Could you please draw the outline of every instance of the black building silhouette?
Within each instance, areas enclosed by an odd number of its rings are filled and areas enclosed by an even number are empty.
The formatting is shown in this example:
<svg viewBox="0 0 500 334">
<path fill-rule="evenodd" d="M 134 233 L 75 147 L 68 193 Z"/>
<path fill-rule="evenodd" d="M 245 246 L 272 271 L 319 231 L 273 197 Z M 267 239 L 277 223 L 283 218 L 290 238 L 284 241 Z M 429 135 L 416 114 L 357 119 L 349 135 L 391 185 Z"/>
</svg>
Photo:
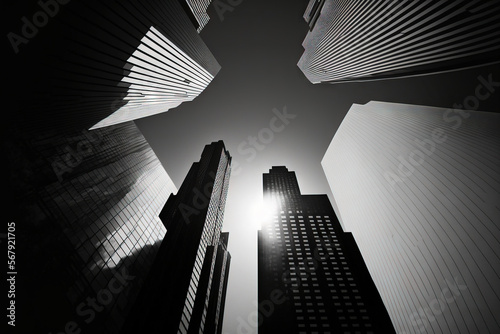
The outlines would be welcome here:
<svg viewBox="0 0 500 334">
<path fill-rule="evenodd" d="M 258 233 L 258 267 L 259 333 L 395 333 L 391 321 L 351 234 L 343 232 L 332 207 L 326 195 L 301 195 L 296 176 L 285 167 L 272 167 L 269 173 L 263 175 L 264 193 L 265 204 L 270 205 L 270 217 Z"/>
<path fill-rule="evenodd" d="M 206 146 L 199 161 L 193 164 L 177 194 L 170 197 L 160 215 L 161 219 L 167 228 L 167 232 L 159 250 L 149 276 L 124 328 L 124 333 L 220 333 L 222 321 L 230 258 L 227 248 L 228 233 L 221 233 L 225 204 L 229 183 L 231 158 L 222 141 L 218 141 Z"/>
</svg>

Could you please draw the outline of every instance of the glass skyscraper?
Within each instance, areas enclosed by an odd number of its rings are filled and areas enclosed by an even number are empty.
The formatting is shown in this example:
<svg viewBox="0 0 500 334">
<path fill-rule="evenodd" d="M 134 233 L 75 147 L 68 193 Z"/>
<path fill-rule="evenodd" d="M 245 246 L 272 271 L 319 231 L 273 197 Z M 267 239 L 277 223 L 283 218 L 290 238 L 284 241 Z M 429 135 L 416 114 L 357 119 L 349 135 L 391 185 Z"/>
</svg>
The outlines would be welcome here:
<svg viewBox="0 0 500 334">
<path fill-rule="evenodd" d="M 317 333 L 395 333 L 388 315 L 351 234 L 343 232 L 332 207 L 326 195 L 301 195 L 296 176 L 284 166 L 271 168 L 270 172 L 263 175 L 265 205 L 269 207 L 270 215 L 267 221 L 258 233 L 258 267 L 259 333 L 294 333 L 298 334 Z"/>
<path fill-rule="evenodd" d="M 48 132 L 42 136 L 26 139 L 21 136 L 10 138 L 8 154 L 12 195 L 17 203 L 9 210 L 15 213 L 12 218 L 17 224 L 19 274 L 18 279 L 18 328 L 27 332 L 61 332 L 68 326 L 81 329 L 83 333 L 118 333 L 144 280 L 166 231 L 158 216 L 171 193 L 176 192 L 176 188 L 147 142 L 133 122 L 122 124 L 92 131 L 74 132 Z"/>
<path fill-rule="evenodd" d="M 225 205 L 229 183 L 231 158 L 222 141 L 205 146 L 200 161 L 193 164 L 177 194 L 170 197 L 160 214 L 160 218 L 166 227 L 167 231 L 148 279 L 132 312 L 129 320 L 122 333 L 214 333 L 221 330 L 223 310 L 230 258 L 227 251 L 228 234 L 221 234 Z"/>
</svg>

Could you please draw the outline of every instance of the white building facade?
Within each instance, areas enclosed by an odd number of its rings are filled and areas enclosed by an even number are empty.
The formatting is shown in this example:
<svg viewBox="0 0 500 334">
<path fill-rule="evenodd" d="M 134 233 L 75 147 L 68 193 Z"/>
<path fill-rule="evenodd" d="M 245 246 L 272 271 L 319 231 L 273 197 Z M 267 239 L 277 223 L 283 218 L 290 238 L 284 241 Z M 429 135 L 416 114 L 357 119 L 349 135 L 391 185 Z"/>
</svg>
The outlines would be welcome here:
<svg viewBox="0 0 500 334">
<path fill-rule="evenodd" d="M 500 173 L 500 114 L 378 102 L 370 102 L 365 105 L 353 104 L 335 135 L 321 163 L 334 196 L 334 207 L 345 231 L 352 232 L 385 304 L 398 333 L 500 333 L 500 322 L 495 314 L 500 308 Z"/>
</svg>

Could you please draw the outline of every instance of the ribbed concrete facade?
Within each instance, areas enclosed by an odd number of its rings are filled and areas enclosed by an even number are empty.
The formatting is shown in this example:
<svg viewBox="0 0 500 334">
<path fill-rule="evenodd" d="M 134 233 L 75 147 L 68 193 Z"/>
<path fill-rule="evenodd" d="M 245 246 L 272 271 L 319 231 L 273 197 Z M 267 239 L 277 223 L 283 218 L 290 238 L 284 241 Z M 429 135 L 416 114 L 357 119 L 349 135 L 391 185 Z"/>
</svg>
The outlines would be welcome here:
<svg viewBox="0 0 500 334">
<path fill-rule="evenodd" d="M 162 111 L 166 111 L 178 102 L 192 100 L 220 70 L 220 66 L 198 33 L 196 23 L 190 10 L 179 1 L 144 0 L 139 3 L 131 0 L 111 0 L 107 1 L 87 0 L 72 0 L 54 7 L 50 21 L 44 26 L 33 26 L 37 33 L 30 39 L 19 39 L 31 25 L 23 25 L 19 18 L 25 16 L 30 20 L 37 13 L 48 15 L 38 2 L 12 4 L 6 24 L 11 30 L 9 38 L 11 50 L 7 50 L 7 64 L 5 81 L 9 82 L 6 93 L 12 103 L 11 118 L 25 129 L 38 133 L 49 129 L 82 131 L 89 129 L 116 112 L 120 114 L 134 114 L 134 117 L 124 117 L 125 121 Z"/>
<path fill-rule="evenodd" d="M 498 54 L 500 50 L 500 2 L 484 0 L 469 1 L 465 0 L 444 1 L 418 0 L 402 1 L 366 0 L 362 1 L 332 0 L 311 0 L 304 16 L 311 29 L 303 43 L 305 51 L 297 65 L 312 83 L 332 83 L 346 81 L 362 81 L 420 75 L 472 67 L 499 61 Z"/>
<path fill-rule="evenodd" d="M 322 10 L 322 8 L 326 0 L 311 0 L 308 4 L 305 12 L 303 17 L 309 25 L 311 31 L 312 29 L 313 31 L 314 26 L 320 15 Z"/>
<path fill-rule="evenodd" d="M 500 226 L 500 174 L 499 170 L 500 162 L 500 114 L 377 102 L 371 102 L 365 105 L 353 105 L 335 135 L 322 161 L 322 165 L 333 193 L 337 213 L 346 231 L 352 232 L 387 308 L 398 333 L 500 333 L 500 322 L 496 315 L 500 307 Z"/>
<path fill-rule="evenodd" d="M 201 93 L 207 87 L 214 77 L 152 26 L 142 41 L 140 45 L 127 61 L 130 67 L 127 75 L 122 79 L 121 83 L 128 86 L 127 95 L 124 100 L 125 105 L 92 127 L 94 129 L 157 114 L 179 106 L 183 102 L 191 101 Z"/>
</svg>

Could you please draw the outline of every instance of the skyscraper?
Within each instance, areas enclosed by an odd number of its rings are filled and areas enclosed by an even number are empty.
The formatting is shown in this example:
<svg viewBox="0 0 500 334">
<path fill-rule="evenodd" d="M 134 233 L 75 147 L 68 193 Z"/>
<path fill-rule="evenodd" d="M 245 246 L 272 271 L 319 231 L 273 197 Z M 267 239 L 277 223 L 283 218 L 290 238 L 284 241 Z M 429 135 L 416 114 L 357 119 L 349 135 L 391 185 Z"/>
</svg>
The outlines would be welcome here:
<svg viewBox="0 0 500 334">
<path fill-rule="evenodd" d="M 11 117 L 23 128 L 37 133 L 47 129 L 74 129 L 79 131 L 93 127 L 97 128 L 152 115 L 173 108 L 186 101 L 191 101 L 201 93 L 220 70 L 220 66 L 199 35 L 191 17 L 193 13 L 182 6 L 183 0 L 164 1 L 156 0 L 146 0 L 139 3 L 130 0 L 88 1 L 73 0 L 69 1 L 48 1 L 11 3 L 6 23 L 10 30 L 7 35 L 10 50 L 5 80 L 9 82 L 7 93 L 12 103 Z M 203 6 L 197 6 L 195 12 L 198 17 Z"/>
<path fill-rule="evenodd" d="M 258 265 L 259 333 L 370 333 L 393 333 L 394 330 L 388 315 L 351 234 L 343 232 L 330 203 L 326 195 L 301 195 L 296 176 L 285 167 L 272 167 L 263 177 L 265 205 L 270 205 L 271 218 L 258 233 Z"/>
<path fill-rule="evenodd" d="M 197 63 L 178 47 L 164 36 L 156 28 L 152 27 L 141 40 L 141 44 L 127 60 L 129 66 L 125 76 L 120 83 L 127 86 L 127 94 L 122 100 L 123 105 L 111 115 L 94 125 L 91 129 L 98 128 L 157 114 L 179 106 L 183 102 L 191 101 L 199 95 L 209 84 L 213 80 L 214 76 Z"/>
<path fill-rule="evenodd" d="M 14 131 L 9 134 L 9 142 L 5 143 L 7 164 L 10 169 L 9 194 L 14 200 L 9 212 L 17 227 L 17 257 L 19 272 L 17 279 L 17 329 L 24 333 L 58 333 L 70 328 L 87 333 L 117 334 L 143 283 L 166 231 L 158 216 L 169 196 L 176 188 L 149 145 L 133 122 L 122 124 L 92 131 L 74 132 L 51 131 L 35 138 L 26 138 Z"/>
<path fill-rule="evenodd" d="M 500 3 L 496 1 L 481 0 L 475 1 L 456 0 L 452 1 L 427 1 L 421 0 L 399 1 L 375 1 L 311 0 L 303 16 L 311 28 L 303 43 L 305 51 L 298 63 L 299 67 L 311 83 L 333 83 L 347 81 L 360 81 L 413 76 L 467 68 L 487 64 L 500 62 L 497 55 L 500 50 Z"/>
<path fill-rule="evenodd" d="M 500 153 L 500 114 L 380 102 L 371 102 L 364 105 L 353 104 L 335 135 L 322 161 L 323 167 L 335 199 L 337 214 L 346 230 L 351 231 L 354 236 L 398 333 L 494 333 L 500 331 L 500 323 L 496 315 L 500 305 L 500 297 L 498 293 L 500 264 L 500 193 Z"/>
<path fill-rule="evenodd" d="M 219 243 L 216 250 L 217 254 L 212 281 L 209 303 L 206 315 L 205 333 L 214 333 L 221 334 L 222 332 L 226 296 L 231 256 L 227 249 L 228 245 L 229 233 L 225 232 L 220 235 Z M 216 246 L 208 246 L 212 248 Z"/>
<path fill-rule="evenodd" d="M 189 9 L 192 13 L 196 21 L 195 26 L 198 32 L 199 32 L 203 29 L 210 19 L 209 15 L 207 14 L 207 10 L 212 1 L 213 0 L 179 0 L 183 2 L 188 5 Z"/>
<path fill-rule="evenodd" d="M 228 234 L 221 234 L 225 204 L 229 183 L 231 158 L 222 141 L 218 141 L 206 146 L 199 161 L 193 164 L 177 194 L 171 196 L 159 216 L 167 228 L 167 234 L 163 241 L 148 279 L 124 329 L 124 333 L 215 333 L 221 330 L 225 293 L 227 282 L 230 256 L 227 252 Z"/>
</svg>

